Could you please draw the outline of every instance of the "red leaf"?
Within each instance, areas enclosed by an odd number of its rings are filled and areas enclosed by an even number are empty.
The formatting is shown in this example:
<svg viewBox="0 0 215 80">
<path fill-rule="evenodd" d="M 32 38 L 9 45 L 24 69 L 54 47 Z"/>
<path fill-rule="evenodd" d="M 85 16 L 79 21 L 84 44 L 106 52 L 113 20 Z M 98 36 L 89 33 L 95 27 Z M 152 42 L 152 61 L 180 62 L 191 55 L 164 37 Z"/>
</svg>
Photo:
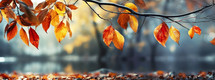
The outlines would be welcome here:
<svg viewBox="0 0 215 80">
<path fill-rule="evenodd" d="M 48 13 L 42 23 L 43 28 L 47 34 L 47 30 L 49 29 L 51 21 L 51 17 L 50 13 Z"/>
<path fill-rule="evenodd" d="M 114 29 L 112 26 L 109 26 L 106 28 L 105 29 L 103 32 L 103 40 L 105 44 L 109 47 L 109 46 L 113 39 Z"/>
<path fill-rule="evenodd" d="M 215 45 L 215 38 L 209 42 L 212 44 Z"/>
<path fill-rule="evenodd" d="M 74 6 L 76 5 L 70 4 L 66 6 L 68 7 L 72 10 L 75 10 L 79 7 Z"/>
<path fill-rule="evenodd" d="M 193 26 L 194 32 L 198 34 L 199 35 L 201 35 L 201 29 L 197 26 Z"/>
<path fill-rule="evenodd" d="M 12 21 L 9 25 L 9 28 L 7 30 L 7 39 L 8 41 L 14 38 L 16 35 L 18 31 L 18 28 L 16 24 L 16 21 Z"/>
<path fill-rule="evenodd" d="M 26 31 L 22 28 L 21 28 L 19 33 L 22 40 L 25 44 L 29 46 L 29 41 Z"/>
<path fill-rule="evenodd" d="M 40 23 L 43 22 L 43 21 L 46 16 L 48 12 L 48 9 L 43 9 L 45 10 L 40 11 L 38 15 L 37 16 L 38 20 L 39 18 Z"/>
<path fill-rule="evenodd" d="M 125 29 L 127 29 L 129 18 L 130 20 L 129 14 L 120 14 L 118 20 L 117 21 L 120 26 Z"/>
<path fill-rule="evenodd" d="M 168 39 L 169 35 L 169 29 L 166 23 L 164 22 L 162 23 L 155 28 L 154 31 L 154 36 L 159 43 L 163 46 L 166 47 L 165 44 Z"/>
<path fill-rule="evenodd" d="M 30 27 L 29 32 L 30 43 L 36 47 L 38 50 L 39 41 L 39 37 L 35 30 Z"/>
<path fill-rule="evenodd" d="M 11 0 L 1 0 L 0 5 L 0 7 L 5 7 L 11 3 L 13 1 Z"/>
</svg>

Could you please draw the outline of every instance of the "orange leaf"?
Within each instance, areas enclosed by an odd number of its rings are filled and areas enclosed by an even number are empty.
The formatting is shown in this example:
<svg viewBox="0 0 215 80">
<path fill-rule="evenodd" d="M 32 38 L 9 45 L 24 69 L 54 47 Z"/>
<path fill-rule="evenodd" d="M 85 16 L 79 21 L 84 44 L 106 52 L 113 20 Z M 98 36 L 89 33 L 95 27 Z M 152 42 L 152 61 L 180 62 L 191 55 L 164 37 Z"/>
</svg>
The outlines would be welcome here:
<svg viewBox="0 0 215 80">
<path fill-rule="evenodd" d="M 146 9 L 146 5 L 144 1 L 142 0 L 134 0 L 137 5 L 138 6 L 142 9 Z"/>
<path fill-rule="evenodd" d="M 51 16 L 51 25 L 55 26 L 54 27 L 58 26 L 59 22 L 59 16 L 57 12 L 55 10 L 51 9 L 49 12 Z"/>
<path fill-rule="evenodd" d="M 30 27 L 29 32 L 30 43 L 36 47 L 38 50 L 39 41 L 39 37 L 35 30 Z"/>
<path fill-rule="evenodd" d="M 36 26 L 40 24 L 40 22 L 33 12 L 31 11 L 29 7 L 22 3 L 19 3 L 20 5 L 21 12 L 22 10 L 24 12 L 23 16 L 25 16 L 26 20 L 30 22 L 32 26 L 33 25 L 37 25 Z"/>
<path fill-rule="evenodd" d="M 0 7 L 5 7 L 9 5 L 12 1 L 13 0 L 1 0 L 0 5 Z"/>
<path fill-rule="evenodd" d="M 4 8 L 4 13 L 10 18 L 15 19 L 16 17 L 15 13 L 13 12 L 12 7 L 8 6 L 9 7 Z"/>
<path fill-rule="evenodd" d="M 3 18 L 2 14 L 0 12 L 0 24 L 2 22 Z"/>
<path fill-rule="evenodd" d="M 4 9 L 1 9 L 2 16 L 5 18 L 8 23 L 9 23 L 9 18 L 6 14 Z"/>
<path fill-rule="evenodd" d="M 66 9 L 67 14 L 70 19 L 71 21 L 72 19 L 72 12 L 68 9 Z"/>
<path fill-rule="evenodd" d="M 172 26 L 171 26 L 169 30 L 169 34 L 171 39 L 175 41 L 175 42 L 179 44 L 180 37 L 180 33 L 179 30 Z"/>
<path fill-rule="evenodd" d="M 29 46 L 29 41 L 26 31 L 22 28 L 21 28 L 19 33 L 22 40 L 25 44 Z"/>
<path fill-rule="evenodd" d="M 44 1 L 40 3 L 36 6 L 35 10 L 38 11 L 45 8 L 47 6 L 47 2 Z"/>
<path fill-rule="evenodd" d="M 59 15 L 64 16 L 65 10 L 66 12 L 66 7 L 64 3 L 60 2 L 56 2 L 55 6 L 54 7 L 55 10 Z"/>
<path fill-rule="evenodd" d="M 197 26 L 193 26 L 194 32 L 198 34 L 199 35 L 201 35 L 201 29 Z"/>
<path fill-rule="evenodd" d="M 22 26 L 27 26 L 27 27 L 31 25 L 31 24 L 25 16 L 26 15 L 21 15 L 17 16 L 17 20 L 16 18 L 17 23 L 21 25 Z M 25 18 L 24 19 L 24 17 L 25 17 Z"/>
<path fill-rule="evenodd" d="M 103 32 L 103 40 L 105 44 L 109 47 L 109 46 L 113 39 L 114 29 L 111 25 L 106 28 L 105 29 Z"/>
<path fill-rule="evenodd" d="M 164 22 L 162 23 L 155 28 L 154 31 L 154 36 L 159 43 L 163 46 L 166 47 L 165 44 L 168 39 L 169 33 L 169 29 L 166 23 Z"/>
<path fill-rule="evenodd" d="M 130 26 L 135 33 L 137 32 L 138 26 L 138 21 L 135 16 L 131 15 L 129 15 L 130 19 L 129 17 L 129 22 Z"/>
<path fill-rule="evenodd" d="M 51 21 L 51 17 L 50 13 L 48 13 L 42 23 L 43 28 L 47 34 L 47 30 L 49 29 Z"/>
<path fill-rule="evenodd" d="M 158 70 L 157 73 L 157 75 L 162 76 L 164 73 L 164 71 Z"/>
<path fill-rule="evenodd" d="M 188 32 L 189 35 L 191 39 L 194 37 L 194 28 L 192 27 Z"/>
<path fill-rule="evenodd" d="M 18 28 L 16 24 L 16 21 L 12 21 L 9 25 L 8 29 L 7 30 L 7 39 L 8 41 L 14 38 L 16 35 L 18 31 Z"/>
<path fill-rule="evenodd" d="M 124 37 L 116 30 L 115 29 L 113 36 L 113 42 L 115 47 L 120 50 L 123 50 L 124 42 Z"/>
<path fill-rule="evenodd" d="M 67 30 L 68 30 L 70 38 L 72 37 L 72 32 L 70 28 L 70 25 L 68 21 L 66 21 Z"/>
<path fill-rule="evenodd" d="M 30 7 L 33 7 L 33 4 L 31 0 L 20 0 Z"/>
<path fill-rule="evenodd" d="M 75 10 L 79 7 L 74 6 L 76 5 L 70 4 L 66 6 L 68 7 L 72 10 Z"/>
<path fill-rule="evenodd" d="M 48 12 L 48 9 L 43 9 L 45 10 L 40 11 L 38 15 L 37 16 L 38 20 L 39 18 L 40 23 L 42 23 Z"/>
<path fill-rule="evenodd" d="M 58 26 L 54 28 L 56 29 L 54 30 L 57 41 L 60 43 L 62 39 L 63 40 L 64 39 L 66 35 L 68 30 L 67 29 L 66 25 L 64 24 L 63 19 Z"/>
<path fill-rule="evenodd" d="M 127 29 L 129 18 L 130 20 L 129 14 L 120 14 L 118 20 L 117 21 L 120 26 L 125 29 Z"/>
<path fill-rule="evenodd" d="M 188 11 L 193 11 L 195 6 L 194 7 L 193 1 L 189 0 L 186 0 L 186 3 Z"/>
<path fill-rule="evenodd" d="M 215 38 L 209 42 L 212 44 L 215 45 Z"/>
<path fill-rule="evenodd" d="M 7 31 L 9 27 L 8 23 L 5 27 L 4 33 L 4 37 L 5 39 L 5 34 Z"/>
<path fill-rule="evenodd" d="M 126 3 L 125 6 L 131 9 L 136 12 L 138 12 L 138 9 L 135 4 L 128 2 L 130 3 Z"/>
<path fill-rule="evenodd" d="M 55 0 L 45 0 L 49 6 L 50 5 L 53 3 L 57 1 Z"/>
</svg>

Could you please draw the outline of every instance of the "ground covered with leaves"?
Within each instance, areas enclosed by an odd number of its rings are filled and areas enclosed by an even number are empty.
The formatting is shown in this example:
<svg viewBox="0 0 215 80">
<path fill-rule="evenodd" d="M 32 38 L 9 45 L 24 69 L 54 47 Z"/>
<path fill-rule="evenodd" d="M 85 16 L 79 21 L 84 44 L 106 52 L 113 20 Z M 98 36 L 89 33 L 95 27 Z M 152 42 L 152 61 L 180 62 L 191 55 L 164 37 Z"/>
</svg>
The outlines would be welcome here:
<svg viewBox="0 0 215 80">
<path fill-rule="evenodd" d="M 7 80 L 43 80 L 83 80 L 81 79 L 90 80 L 114 80 L 127 80 L 142 79 L 146 80 L 150 79 L 157 80 L 161 79 L 174 80 L 184 79 L 188 80 L 214 80 L 215 78 L 215 71 L 207 72 L 202 71 L 198 73 L 194 73 L 188 74 L 184 73 L 180 72 L 182 73 L 169 72 L 159 71 L 148 73 L 121 73 L 113 72 L 101 71 L 97 71 L 90 73 L 84 73 L 80 74 L 74 73 L 58 73 L 42 74 L 38 74 L 28 73 L 22 74 L 24 73 L 18 73 L 15 71 L 11 73 L 1 73 L 0 75 L 0 79 Z"/>
</svg>

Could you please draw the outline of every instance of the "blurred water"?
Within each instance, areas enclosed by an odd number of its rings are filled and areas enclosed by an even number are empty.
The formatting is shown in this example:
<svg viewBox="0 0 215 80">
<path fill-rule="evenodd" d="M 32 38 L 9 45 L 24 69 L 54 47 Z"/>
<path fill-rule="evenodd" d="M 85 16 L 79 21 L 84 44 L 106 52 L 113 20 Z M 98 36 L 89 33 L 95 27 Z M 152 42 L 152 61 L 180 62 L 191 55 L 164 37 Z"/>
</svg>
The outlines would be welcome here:
<svg viewBox="0 0 215 80">
<path fill-rule="evenodd" d="M 21 59 L 17 58 L 16 57 L 16 61 L 14 61 L 0 62 L 0 67 L 1 65 L 0 72 L 9 72 L 15 71 L 25 73 L 29 72 L 36 73 L 45 73 L 64 72 L 71 72 L 78 73 L 91 72 L 100 69 L 99 64 L 96 60 L 96 59 L 91 60 L 87 59 L 83 60 L 75 60 L 77 61 L 71 60 L 67 61 L 63 59 L 59 59 L 55 61 L 51 60 L 40 60 L 42 59 L 35 60 L 27 59 L 27 61 L 22 61 Z M 185 58 L 181 59 L 180 58 L 174 59 L 174 57 L 168 56 L 161 56 L 156 58 L 155 70 L 173 71 L 176 72 L 185 72 L 189 73 L 194 72 L 198 72 L 203 70 L 205 71 L 209 71 L 214 70 L 215 64 L 214 62 L 215 58 L 213 57 L 210 59 L 206 59 L 209 57 L 203 57 L 205 58 L 200 57 L 196 57 L 200 59 Z M 113 59 L 113 63 L 112 61 L 107 61 L 107 68 L 115 71 L 122 72 L 152 72 L 151 65 L 149 64 L 151 64 L 150 60 L 146 59 L 137 58 L 133 59 L 125 58 L 119 58 L 117 59 Z M 8 57 L 7 60 L 9 60 Z M 83 59 L 85 58 L 80 58 Z"/>
</svg>

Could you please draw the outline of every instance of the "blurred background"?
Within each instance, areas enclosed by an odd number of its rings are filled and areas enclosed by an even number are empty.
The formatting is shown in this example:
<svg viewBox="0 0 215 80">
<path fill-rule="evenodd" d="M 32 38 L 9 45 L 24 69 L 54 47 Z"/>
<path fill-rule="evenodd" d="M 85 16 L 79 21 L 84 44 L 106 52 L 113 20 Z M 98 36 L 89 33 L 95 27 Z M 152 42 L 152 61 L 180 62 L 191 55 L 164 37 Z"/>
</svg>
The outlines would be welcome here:
<svg viewBox="0 0 215 80">
<path fill-rule="evenodd" d="M 111 19 L 114 28 L 118 30 L 125 38 L 124 49 L 121 51 L 116 49 L 113 44 L 108 47 L 104 44 L 102 37 L 103 30 L 111 24 L 106 21 L 101 19 L 96 15 L 92 11 L 82 0 L 79 0 L 76 5 L 79 9 L 72 11 L 74 19 L 70 22 L 73 35 L 70 39 L 68 33 L 66 37 L 60 44 L 56 39 L 54 33 L 54 28 L 52 25 L 46 34 L 41 25 L 37 29 L 36 31 L 39 35 L 40 39 L 39 46 L 39 50 L 32 45 L 28 46 L 23 43 L 18 35 L 9 42 L 4 37 L 4 29 L 7 23 L 5 19 L 0 24 L 0 72 L 10 72 L 15 71 L 25 73 L 29 72 L 38 73 L 45 73 L 62 72 L 71 73 L 69 72 L 77 73 L 90 72 L 104 68 L 122 72 L 150 72 L 158 70 L 181 72 L 194 72 L 215 70 L 215 46 L 209 42 L 215 37 L 215 15 L 215 7 L 209 8 L 199 13 L 177 18 L 172 18 L 175 20 L 182 20 L 181 23 L 188 28 L 191 28 L 194 24 L 200 27 L 202 31 L 202 35 L 200 36 L 196 34 L 192 40 L 188 35 L 188 30 L 177 24 L 168 20 L 163 19 L 169 27 L 174 26 L 180 31 L 181 35 L 179 45 L 169 38 L 165 48 L 155 40 L 153 33 L 155 27 L 162 23 L 159 17 L 150 17 L 136 16 L 139 22 L 138 30 L 136 34 L 129 26 L 127 30 L 122 29 L 117 22 L 118 16 L 117 14 L 109 13 L 99 8 L 99 5 L 89 3 L 102 17 Z M 144 13 L 155 13 L 167 15 L 175 15 L 187 13 L 199 9 L 204 6 L 212 4 L 212 0 L 145 0 L 145 6 L 141 8 L 139 6 L 139 12 Z M 125 2 L 135 2 L 132 0 L 99 0 L 102 2 L 111 2 L 123 5 Z M 118 8 L 111 6 L 103 6 L 106 10 L 117 11 Z M 39 3 L 46 0 L 32 0 L 34 4 L 34 8 Z M 67 1 L 67 3 L 74 3 L 76 0 Z"/>
</svg>

